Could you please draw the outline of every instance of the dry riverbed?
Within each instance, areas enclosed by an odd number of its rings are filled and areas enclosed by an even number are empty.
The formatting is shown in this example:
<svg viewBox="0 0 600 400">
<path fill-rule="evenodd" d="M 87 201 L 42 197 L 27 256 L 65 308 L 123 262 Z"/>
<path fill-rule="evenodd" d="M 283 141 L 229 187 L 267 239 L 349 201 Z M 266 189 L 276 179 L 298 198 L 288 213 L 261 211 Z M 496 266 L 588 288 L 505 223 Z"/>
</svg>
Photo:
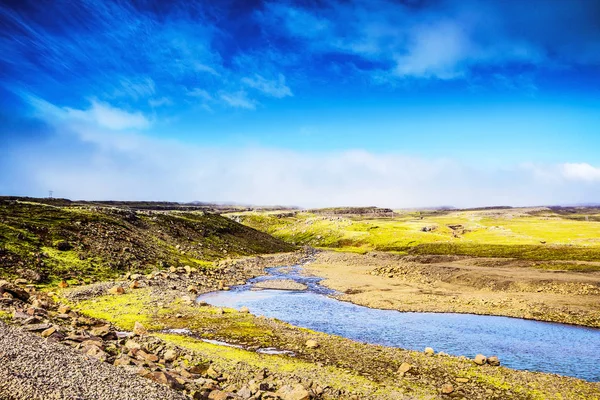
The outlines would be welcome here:
<svg viewBox="0 0 600 400">
<path fill-rule="evenodd" d="M 369 253 L 365 255 L 335 252 L 319 252 L 315 261 L 305 267 L 309 273 L 325 278 L 320 284 L 341 292 L 340 299 L 373 308 L 423 312 L 451 312 L 506 316 L 595 327 L 600 327 L 600 265 L 587 263 L 585 267 L 596 267 L 587 272 L 568 270 L 576 264 L 568 263 L 555 263 L 542 269 L 535 262 L 504 259 L 491 259 L 450 256 L 405 256 L 379 252 Z"/>
</svg>

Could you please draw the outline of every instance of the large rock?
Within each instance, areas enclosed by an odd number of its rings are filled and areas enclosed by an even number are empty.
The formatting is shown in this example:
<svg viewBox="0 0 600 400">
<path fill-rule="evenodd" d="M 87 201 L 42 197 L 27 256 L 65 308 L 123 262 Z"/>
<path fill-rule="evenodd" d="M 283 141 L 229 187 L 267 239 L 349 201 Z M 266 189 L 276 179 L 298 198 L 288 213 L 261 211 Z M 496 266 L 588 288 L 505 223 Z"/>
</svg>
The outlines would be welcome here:
<svg viewBox="0 0 600 400">
<path fill-rule="evenodd" d="M 399 366 L 398 373 L 401 375 L 399 376 L 404 376 L 404 375 L 412 370 L 412 365 L 405 362 L 403 362 L 400 367 Z"/>
<path fill-rule="evenodd" d="M 309 392 L 300 384 L 294 385 L 287 385 L 280 388 L 276 393 L 281 399 L 286 400 L 309 400 L 311 396 Z"/>
<path fill-rule="evenodd" d="M 500 364 L 499 358 L 496 356 L 491 356 L 487 358 L 487 363 L 490 365 L 495 366 L 499 366 Z"/>
<path fill-rule="evenodd" d="M 434 355 L 435 353 L 434 349 L 430 347 L 426 347 L 424 351 L 426 355 Z"/>
<path fill-rule="evenodd" d="M 123 287 L 121 286 L 116 286 L 109 289 L 109 293 L 115 295 L 120 295 L 125 293 L 125 291 Z"/>
<path fill-rule="evenodd" d="M 444 384 L 441 389 L 442 394 L 450 394 L 454 392 L 454 389 L 453 385 L 449 384 Z"/>
<path fill-rule="evenodd" d="M 149 378 L 157 382 L 168 386 L 172 388 L 172 389 L 181 390 L 183 389 L 183 385 L 181 384 L 174 378 L 170 374 L 163 372 L 154 372 L 144 375 L 144 376 Z"/>
<path fill-rule="evenodd" d="M 163 356 L 164 360 L 168 362 L 170 362 L 174 361 L 177 357 L 178 355 L 176 351 L 171 349 L 167 350 L 166 350 Z"/>
<path fill-rule="evenodd" d="M 133 333 L 140 336 L 146 335 L 148 332 L 144 325 L 139 322 L 136 321 L 133 328 Z"/>
<path fill-rule="evenodd" d="M 487 359 L 484 355 L 480 354 L 477 354 L 474 359 L 475 364 L 479 365 L 483 365 L 486 363 Z"/>
<path fill-rule="evenodd" d="M 14 298 L 17 298 L 23 301 L 28 301 L 30 296 L 28 292 L 24 289 L 19 286 L 4 280 L 0 281 L 0 294 L 6 293 L 10 293 Z"/>
<path fill-rule="evenodd" d="M 310 349 L 315 349 L 319 347 L 319 343 L 314 340 L 311 339 L 306 341 L 305 346 Z"/>
</svg>

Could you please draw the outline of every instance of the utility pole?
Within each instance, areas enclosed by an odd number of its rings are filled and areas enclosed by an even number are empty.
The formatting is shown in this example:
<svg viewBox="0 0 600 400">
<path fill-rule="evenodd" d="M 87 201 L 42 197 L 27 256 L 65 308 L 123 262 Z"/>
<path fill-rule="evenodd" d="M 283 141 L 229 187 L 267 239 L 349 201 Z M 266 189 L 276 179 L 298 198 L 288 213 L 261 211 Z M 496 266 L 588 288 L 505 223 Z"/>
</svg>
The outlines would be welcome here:
<svg viewBox="0 0 600 400">
<path fill-rule="evenodd" d="M 51 190 L 49 190 L 49 199 L 52 199 L 53 197 L 53 191 Z"/>
</svg>

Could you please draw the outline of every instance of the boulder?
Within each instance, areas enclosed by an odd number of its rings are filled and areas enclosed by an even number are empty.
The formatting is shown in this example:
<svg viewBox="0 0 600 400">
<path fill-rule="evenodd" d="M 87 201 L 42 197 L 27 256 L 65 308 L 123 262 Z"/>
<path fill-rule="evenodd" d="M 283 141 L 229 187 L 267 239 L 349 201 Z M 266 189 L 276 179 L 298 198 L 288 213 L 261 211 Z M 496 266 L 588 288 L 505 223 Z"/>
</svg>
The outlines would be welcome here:
<svg viewBox="0 0 600 400">
<path fill-rule="evenodd" d="M 159 372 L 154 372 L 144 375 L 147 377 L 157 382 L 168 386 L 172 388 L 172 389 L 181 390 L 183 389 L 183 385 L 178 382 L 175 378 L 166 372 L 162 372 L 158 371 Z"/>
<path fill-rule="evenodd" d="M 280 388 L 276 393 L 282 400 L 309 400 L 311 396 L 310 397 L 310 392 L 305 389 L 300 383 L 295 385 L 286 385 Z"/>
<path fill-rule="evenodd" d="M 319 343 L 314 340 L 311 339 L 306 341 L 305 346 L 310 349 L 315 349 L 319 347 L 320 346 Z"/>
<path fill-rule="evenodd" d="M 244 306 L 242 307 L 241 307 L 239 311 L 242 313 L 249 313 L 250 311 L 248 307 Z"/>
<path fill-rule="evenodd" d="M 441 388 L 441 389 L 442 394 L 450 394 L 454 392 L 454 388 L 453 385 L 449 384 L 444 384 Z"/>
<path fill-rule="evenodd" d="M 479 365 L 483 365 L 486 363 L 487 359 L 484 355 L 480 354 L 477 354 L 474 359 L 475 364 Z"/>
<path fill-rule="evenodd" d="M 435 353 L 434 349 L 430 347 L 426 347 L 424 351 L 425 354 L 428 355 L 434 355 Z"/>
<path fill-rule="evenodd" d="M 399 366 L 398 373 L 401 375 L 399 376 L 403 376 L 407 373 L 410 372 L 413 367 L 412 366 L 412 365 L 405 362 L 403 362 L 400 367 Z"/>
<path fill-rule="evenodd" d="M 69 286 L 67 282 L 63 280 L 64 281 L 59 282 L 58 287 L 61 288 L 65 288 L 69 287 Z"/>
<path fill-rule="evenodd" d="M 134 280 L 130 283 L 129 288 L 132 289 L 136 289 L 140 287 L 140 285 L 138 281 L 136 280 Z"/>
<path fill-rule="evenodd" d="M 168 362 L 170 362 L 174 361 L 177 357 L 178 355 L 176 351 L 171 349 L 167 350 L 166 350 L 163 356 L 164 360 Z"/>
<path fill-rule="evenodd" d="M 500 364 L 499 358 L 496 356 L 489 356 L 491 357 L 487 358 L 487 363 L 490 365 L 495 366 L 499 366 Z"/>
<path fill-rule="evenodd" d="M 139 322 L 136 321 L 133 328 L 133 333 L 140 336 L 146 335 L 148 332 L 144 325 Z"/>
<path fill-rule="evenodd" d="M 8 293 L 14 297 L 23 301 L 29 301 L 30 294 L 24 289 L 19 286 L 4 280 L 0 281 L 0 294 Z"/>
<path fill-rule="evenodd" d="M 109 289 L 109 293 L 115 295 L 120 295 L 125 293 L 125 291 L 123 287 L 121 286 L 116 286 Z"/>
<path fill-rule="evenodd" d="M 52 326 L 48 328 L 41 332 L 41 336 L 45 338 L 49 337 L 50 336 L 58 330 L 54 327 Z"/>
<path fill-rule="evenodd" d="M 243 399 L 248 399 L 252 396 L 252 392 L 250 388 L 248 386 L 244 386 L 239 390 L 237 391 L 237 395 Z"/>
</svg>

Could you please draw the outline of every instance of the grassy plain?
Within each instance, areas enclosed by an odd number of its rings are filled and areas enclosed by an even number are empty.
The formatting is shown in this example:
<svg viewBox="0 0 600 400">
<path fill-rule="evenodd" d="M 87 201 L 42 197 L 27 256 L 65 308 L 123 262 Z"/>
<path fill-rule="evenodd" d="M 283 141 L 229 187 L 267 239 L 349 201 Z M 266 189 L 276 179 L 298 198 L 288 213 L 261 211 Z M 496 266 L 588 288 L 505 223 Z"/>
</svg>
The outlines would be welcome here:
<svg viewBox="0 0 600 400">
<path fill-rule="evenodd" d="M 396 211 L 393 216 L 345 215 L 326 215 L 307 212 L 289 213 L 264 213 L 256 212 L 234 213 L 229 216 L 245 224 L 297 245 L 306 245 L 339 251 L 366 253 L 370 251 L 389 251 L 404 254 L 449 254 L 476 257 L 497 257 L 547 261 L 600 261 L 600 209 L 573 209 L 568 212 L 546 208 L 530 208 L 526 209 L 499 209 L 443 211 Z"/>
</svg>

